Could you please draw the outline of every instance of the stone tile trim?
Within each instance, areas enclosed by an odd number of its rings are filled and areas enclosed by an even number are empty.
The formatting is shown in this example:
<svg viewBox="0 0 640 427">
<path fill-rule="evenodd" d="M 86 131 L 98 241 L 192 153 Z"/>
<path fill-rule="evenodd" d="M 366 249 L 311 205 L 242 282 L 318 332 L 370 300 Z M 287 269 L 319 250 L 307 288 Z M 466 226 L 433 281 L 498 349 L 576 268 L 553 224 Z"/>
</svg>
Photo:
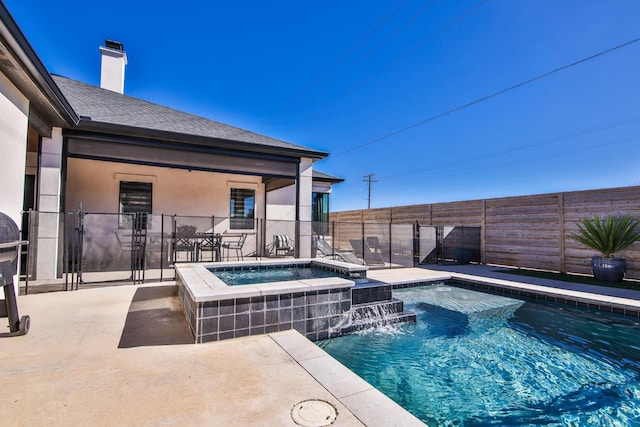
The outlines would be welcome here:
<svg viewBox="0 0 640 427">
<path fill-rule="evenodd" d="M 342 331 L 341 325 L 347 322 L 351 307 L 351 288 L 345 288 L 261 296 L 202 302 L 193 302 L 182 285 L 179 290 L 180 299 L 189 325 L 197 343 L 215 341 L 251 335 L 259 335 L 294 329 L 312 340 L 325 339 L 338 336 Z"/>
</svg>

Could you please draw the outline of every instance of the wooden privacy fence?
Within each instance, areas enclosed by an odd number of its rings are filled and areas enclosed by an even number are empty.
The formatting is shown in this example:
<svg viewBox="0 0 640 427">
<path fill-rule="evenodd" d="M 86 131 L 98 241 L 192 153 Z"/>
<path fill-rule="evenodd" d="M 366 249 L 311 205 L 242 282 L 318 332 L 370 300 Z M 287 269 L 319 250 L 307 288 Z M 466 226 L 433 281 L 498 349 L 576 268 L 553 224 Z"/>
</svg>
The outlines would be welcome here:
<svg viewBox="0 0 640 427">
<path fill-rule="evenodd" d="M 578 219 L 596 213 L 600 215 L 615 214 L 629 214 L 640 218 L 640 186 L 627 187 L 560 193 L 455 202 L 415 205 L 364 210 L 344 211 L 330 214 L 330 221 L 341 222 L 365 222 L 417 223 L 424 225 L 479 226 L 481 230 L 481 258 L 483 263 L 574 273 L 590 274 L 590 257 L 597 254 L 592 250 L 581 245 L 571 237 L 571 233 L 577 230 Z M 640 243 L 636 243 L 617 255 L 627 258 L 628 278 L 640 279 Z"/>
</svg>

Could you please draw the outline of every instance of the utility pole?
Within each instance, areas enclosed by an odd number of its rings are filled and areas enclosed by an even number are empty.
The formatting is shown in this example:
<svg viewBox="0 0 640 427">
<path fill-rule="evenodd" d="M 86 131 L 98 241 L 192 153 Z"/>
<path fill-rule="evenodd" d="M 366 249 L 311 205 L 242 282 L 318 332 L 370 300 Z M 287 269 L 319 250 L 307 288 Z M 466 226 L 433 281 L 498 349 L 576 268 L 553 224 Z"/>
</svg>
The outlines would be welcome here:
<svg viewBox="0 0 640 427">
<path fill-rule="evenodd" d="M 368 175 L 364 175 L 364 182 L 368 182 L 368 209 L 372 208 L 371 207 L 371 187 L 373 182 L 378 182 L 378 180 L 374 180 L 373 178 L 376 174 L 366 174 Z"/>
</svg>

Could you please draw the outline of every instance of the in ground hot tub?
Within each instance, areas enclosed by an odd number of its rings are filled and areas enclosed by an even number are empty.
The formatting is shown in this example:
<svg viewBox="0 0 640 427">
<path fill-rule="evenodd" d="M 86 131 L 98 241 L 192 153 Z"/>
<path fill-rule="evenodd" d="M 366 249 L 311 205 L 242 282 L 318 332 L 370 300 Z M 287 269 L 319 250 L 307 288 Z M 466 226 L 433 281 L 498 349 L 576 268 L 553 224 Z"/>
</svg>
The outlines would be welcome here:
<svg viewBox="0 0 640 427">
<path fill-rule="evenodd" d="M 323 339 L 339 335 L 341 331 L 341 325 L 348 321 L 352 300 L 352 289 L 357 281 L 366 280 L 367 267 L 330 260 L 308 259 L 290 260 L 267 260 L 252 262 L 240 262 L 205 264 L 176 264 L 176 281 L 179 286 L 179 295 L 188 322 L 197 343 L 296 329 L 311 340 Z M 226 284 L 215 272 L 243 279 L 233 285 Z M 289 273 L 296 269 L 296 274 Z"/>
</svg>

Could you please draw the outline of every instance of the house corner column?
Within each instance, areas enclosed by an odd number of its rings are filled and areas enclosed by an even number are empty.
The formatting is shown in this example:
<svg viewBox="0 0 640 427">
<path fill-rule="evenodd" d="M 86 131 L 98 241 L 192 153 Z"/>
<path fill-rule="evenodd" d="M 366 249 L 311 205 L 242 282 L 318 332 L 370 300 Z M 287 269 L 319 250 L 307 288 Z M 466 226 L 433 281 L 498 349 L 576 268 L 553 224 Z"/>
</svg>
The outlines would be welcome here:
<svg viewBox="0 0 640 427">
<path fill-rule="evenodd" d="M 300 163 L 299 182 L 298 188 L 299 220 L 299 257 L 303 258 L 307 258 L 311 257 L 312 225 L 312 202 L 313 180 L 312 173 L 313 169 L 312 164 L 312 160 L 307 158 L 302 158 Z"/>
<path fill-rule="evenodd" d="M 61 128 L 53 128 L 51 136 L 42 138 L 38 179 L 38 199 L 37 208 L 39 212 L 38 225 L 35 238 L 35 278 L 39 280 L 52 279 L 57 278 L 60 229 L 60 216 L 62 156 L 63 140 Z"/>
</svg>

